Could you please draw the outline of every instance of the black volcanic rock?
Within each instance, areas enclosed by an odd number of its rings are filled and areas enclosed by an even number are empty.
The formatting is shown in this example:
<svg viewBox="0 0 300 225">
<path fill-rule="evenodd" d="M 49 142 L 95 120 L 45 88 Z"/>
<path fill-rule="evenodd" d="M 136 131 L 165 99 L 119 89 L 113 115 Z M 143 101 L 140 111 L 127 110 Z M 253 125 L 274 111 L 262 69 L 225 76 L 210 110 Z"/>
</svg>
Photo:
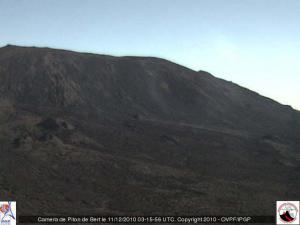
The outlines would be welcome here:
<svg viewBox="0 0 300 225">
<path fill-rule="evenodd" d="M 39 213 L 100 214 L 191 214 L 195 215 L 202 214 L 273 214 L 274 202 L 279 199 L 299 199 L 299 181 L 300 113 L 292 109 L 235 84 L 215 77 L 204 71 L 197 72 L 163 59 L 151 57 L 117 57 L 43 48 L 7 46 L 0 49 L 0 154 L 6 156 L 1 158 L 0 169 L 1 199 L 17 199 L 20 213 L 35 214 Z"/>
</svg>

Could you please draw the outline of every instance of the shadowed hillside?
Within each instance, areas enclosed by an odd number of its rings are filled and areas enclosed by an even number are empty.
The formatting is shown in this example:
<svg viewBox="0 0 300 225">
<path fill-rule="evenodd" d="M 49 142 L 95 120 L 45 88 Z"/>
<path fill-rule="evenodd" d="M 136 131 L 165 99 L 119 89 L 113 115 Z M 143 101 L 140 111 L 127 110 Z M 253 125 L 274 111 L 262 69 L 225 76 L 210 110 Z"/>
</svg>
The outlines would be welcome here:
<svg viewBox="0 0 300 225">
<path fill-rule="evenodd" d="M 266 214 L 273 215 L 274 201 L 282 199 L 299 199 L 300 178 L 300 112 L 227 81 L 219 79 L 204 71 L 196 72 L 163 59 L 151 57 L 117 57 L 42 48 L 7 46 L 0 49 L 0 150 L 1 156 L 0 199 L 17 199 L 19 213 L 86 214 L 150 214 L 154 215 L 193 214 Z"/>
</svg>

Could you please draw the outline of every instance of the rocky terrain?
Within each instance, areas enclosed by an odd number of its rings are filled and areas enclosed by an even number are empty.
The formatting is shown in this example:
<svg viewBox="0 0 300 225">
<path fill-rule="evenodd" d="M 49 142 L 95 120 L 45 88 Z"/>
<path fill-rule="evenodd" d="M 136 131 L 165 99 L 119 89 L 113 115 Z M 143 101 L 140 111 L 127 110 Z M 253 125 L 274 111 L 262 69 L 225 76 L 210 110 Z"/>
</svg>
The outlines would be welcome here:
<svg viewBox="0 0 300 225">
<path fill-rule="evenodd" d="M 194 71 L 166 60 L 152 57 L 117 57 L 43 48 L 8 46 L 0 48 L 0 199 L 16 199 L 19 214 L 66 214 L 165 215 L 274 215 L 275 200 L 300 200 L 300 112 L 232 83 L 215 77 L 204 71 Z"/>
</svg>

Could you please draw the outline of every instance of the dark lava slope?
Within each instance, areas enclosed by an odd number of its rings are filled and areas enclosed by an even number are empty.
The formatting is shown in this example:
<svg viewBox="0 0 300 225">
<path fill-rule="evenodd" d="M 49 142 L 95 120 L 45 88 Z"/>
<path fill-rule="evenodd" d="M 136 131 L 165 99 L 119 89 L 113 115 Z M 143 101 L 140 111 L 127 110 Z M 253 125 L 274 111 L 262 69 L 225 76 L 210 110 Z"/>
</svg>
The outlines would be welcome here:
<svg viewBox="0 0 300 225">
<path fill-rule="evenodd" d="M 7 46 L 0 49 L 0 199 L 17 199 L 19 214 L 113 214 L 152 215 L 249 214 L 273 214 L 275 201 L 282 199 L 300 199 L 300 116 L 299 112 L 230 82 L 219 79 L 204 71 L 197 72 L 165 60 L 151 57 L 117 57 L 42 48 Z"/>
</svg>

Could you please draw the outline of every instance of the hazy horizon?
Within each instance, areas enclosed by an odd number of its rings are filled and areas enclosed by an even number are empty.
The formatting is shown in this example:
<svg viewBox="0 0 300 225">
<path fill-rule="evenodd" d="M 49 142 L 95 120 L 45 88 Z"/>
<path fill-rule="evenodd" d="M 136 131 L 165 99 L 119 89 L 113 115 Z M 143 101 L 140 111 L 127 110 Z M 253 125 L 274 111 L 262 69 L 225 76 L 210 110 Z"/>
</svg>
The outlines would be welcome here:
<svg viewBox="0 0 300 225">
<path fill-rule="evenodd" d="M 149 56 L 164 58 L 197 71 L 202 70 L 208 71 L 217 77 L 228 80 L 250 89 L 284 104 L 290 105 L 296 109 L 300 110 L 300 93 L 299 89 L 300 77 L 300 70 L 297 60 L 300 56 L 300 41 L 298 37 L 300 32 L 297 28 L 300 21 L 300 2 L 295 0 L 284 1 L 256 0 L 203 1 L 199 0 L 182 1 L 178 0 L 155 0 L 151 1 L 141 0 L 82 1 L 76 0 L 53 1 L 47 0 L 42 2 L 37 0 L 5 0 L 0 2 L 0 23 L 2 30 L 0 37 L 0 47 L 9 44 L 23 46 L 49 47 L 77 51 L 120 56 L 124 55 Z"/>
</svg>

